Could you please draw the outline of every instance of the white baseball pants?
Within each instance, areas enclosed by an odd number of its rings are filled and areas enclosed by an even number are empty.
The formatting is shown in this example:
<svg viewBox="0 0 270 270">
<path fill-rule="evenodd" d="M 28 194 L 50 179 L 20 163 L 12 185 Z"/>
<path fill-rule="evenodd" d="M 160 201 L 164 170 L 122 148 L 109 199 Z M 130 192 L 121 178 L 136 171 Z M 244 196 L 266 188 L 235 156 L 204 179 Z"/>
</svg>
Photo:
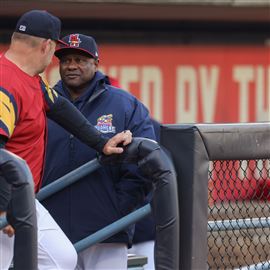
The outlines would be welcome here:
<svg viewBox="0 0 270 270">
<path fill-rule="evenodd" d="M 60 228 L 46 209 L 36 200 L 37 221 L 38 227 L 38 270 L 71 270 L 75 269 L 77 261 L 77 254 L 72 244 Z M 13 256 L 13 247 L 14 237 L 10 238 L 1 231 L 0 232 L 0 270 L 7 270 L 11 263 Z"/>
<path fill-rule="evenodd" d="M 99 243 L 90 247 L 83 251 L 78 254 L 78 262 L 76 270 L 127 270 L 127 258 L 128 260 L 127 252 L 127 248 L 126 244 L 118 243 Z"/>
</svg>

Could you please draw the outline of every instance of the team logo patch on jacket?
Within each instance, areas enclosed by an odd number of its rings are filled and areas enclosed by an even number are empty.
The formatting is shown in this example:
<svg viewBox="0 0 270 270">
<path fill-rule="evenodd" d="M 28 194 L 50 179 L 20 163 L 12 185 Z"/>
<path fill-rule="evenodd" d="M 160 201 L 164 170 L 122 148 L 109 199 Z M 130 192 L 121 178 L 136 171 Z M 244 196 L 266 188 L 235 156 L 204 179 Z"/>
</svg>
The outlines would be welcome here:
<svg viewBox="0 0 270 270">
<path fill-rule="evenodd" d="M 98 118 L 97 121 L 96 129 L 103 133 L 114 133 L 116 132 L 115 128 L 116 127 L 112 125 L 113 115 L 111 114 L 107 115 L 103 115 Z"/>
</svg>

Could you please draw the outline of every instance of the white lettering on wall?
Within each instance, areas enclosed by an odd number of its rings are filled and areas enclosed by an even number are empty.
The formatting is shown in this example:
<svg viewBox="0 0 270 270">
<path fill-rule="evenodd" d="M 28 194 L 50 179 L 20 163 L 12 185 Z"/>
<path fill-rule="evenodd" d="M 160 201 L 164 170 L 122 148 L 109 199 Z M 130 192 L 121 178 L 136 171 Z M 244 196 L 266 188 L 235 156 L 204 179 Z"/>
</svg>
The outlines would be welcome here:
<svg viewBox="0 0 270 270">
<path fill-rule="evenodd" d="M 217 111 L 224 108 L 217 108 L 218 91 L 226 91 L 227 87 L 219 84 L 221 76 L 221 66 L 212 65 L 212 67 L 202 64 L 198 66 L 188 65 L 176 66 L 176 73 L 171 75 L 169 78 L 165 78 L 161 67 L 157 65 L 130 65 L 120 66 L 122 65 L 99 66 L 99 69 L 106 74 L 118 80 L 121 87 L 126 90 L 137 91 L 138 97 L 149 109 L 153 117 L 160 121 L 164 119 L 164 111 L 169 110 L 171 115 L 175 115 L 176 122 L 198 122 L 199 120 L 205 122 L 214 122 Z M 249 122 L 254 119 L 256 121 L 270 121 L 270 66 L 256 65 L 236 65 L 232 67 L 232 82 L 236 82 L 236 91 L 230 96 L 238 101 L 237 107 L 230 108 L 226 107 L 225 110 L 238 111 L 238 117 L 232 121 L 239 122 Z M 58 65 L 52 67 L 41 75 L 53 86 L 60 79 Z M 173 80 L 176 85 L 176 89 L 167 89 L 163 81 Z M 175 99 L 175 104 L 169 104 L 165 96 L 169 91 L 173 91 L 174 95 L 170 97 Z M 226 116 L 226 111 L 224 111 L 222 120 L 227 121 Z M 254 89 L 255 100 L 251 99 L 251 94 Z M 253 106 L 255 115 L 249 111 Z M 165 95 L 162 94 L 165 90 Z"/>
<path fill-rule="evenodd" d="M 239 86 L 239 121 L 242 122 L 248 122 L 249 118 L 249 83 L 254 80 L 254 74 L 253 67 L 249 65 L 242 65 L 240 66 L 235 66 L 233 69 L 233 79 L 238 82 Z"/>
<path fill-rule="evenodd" d="M 197 118 L 198 103 L 197 94 L 197 88 L 196 69 L 191 66 L 178 66 L 176 72 L 176 123 L 187 122 L 191 123 L 196 122 Z"/>
<path fill-rule="evenodd" d="M 198 117 L 199 94 L 201 95 L 202 109 L 202 118 L 203 122 L 214 122 L 215 113 L 216 105 L 216 101 L 218 88 L 219 74 L 219 67 L 214 65 L 208 68 L 208 67 L 203 65 L 198 68 L 198 72 L 195 67 L 189 66 L 178 66 L 177 71 L 176 98 L 176 114 L 177 122 L 190 122 L 188 123 L 196 122 Z"/>
<path fill-rule="evenodd" d="M 202 99 L 202 105 L 203 121 L 206 122 L 214 122 L 215 111 L 216 107 L 216 101 L 217 91 L 219 76 L 219 67 L 217 66 L 211 66 L 209 69 L 205 66 L 200 66 L 199 69 L 200 84 Z"/>
<path fill-rule="evenodd" d="M 139 79 L 139 68 L 136 66 L 121 66 L 119 74 L 119 79 L 121 87 L 126 90 L 129 91 L 131 82 L 132 83 L 138 83 Z"/>
<path fill-rule="evenodd" d="M 110 69 L 109 67 L 108 72 L 106 72 L 103 70 L 99 68 L 100 72 L 101 70 L 102 72 L 110 77 L 115 79 L 118 78 L 118 67 L 116 66 L 110 66 Z"/>
<path fill-rule="evenodd" d="M 256 116 L 256 121 L 269 121 L 270 119 L 270 67 L 269 67 L 265 69 L 261 66 L 257 66 L 255 76 L 256 92 L 256 113 L 255 118 Z"/>
<path fill-rule="evenodd" d="M 106 74 L 115 78 L 119 78 L 120 87 L 125 90 L 130 91 L 132 83 L 136 83 L 138 86 L 140 94 L 140 99 L 145 106 L 150 110 L 152 116 L 159 121 L 162 121 L 163 117 L 162 90 L 162 86 L 163 82 L 162 73 L 159 67 L 155 66 L 140 66 L 142 67 L 135 66 L 110 66 L 109 68 L 101 67 L 100 66 L 100 70 Z"/>
<path fill-rule="evenodd" d="M 151 107 L 151 111 L 154 118 L 159 121 L 162 122 L 162 116 L 163 112 L 162 107 L 162 74 L 161 70 L 157 67 L 153 66 L 145 66 L 142 68 L 141 81 L 141 99 L 144 104 L 150 109 Z M 152 103 L 151 101 L 152 98 Z"/>
</svg>

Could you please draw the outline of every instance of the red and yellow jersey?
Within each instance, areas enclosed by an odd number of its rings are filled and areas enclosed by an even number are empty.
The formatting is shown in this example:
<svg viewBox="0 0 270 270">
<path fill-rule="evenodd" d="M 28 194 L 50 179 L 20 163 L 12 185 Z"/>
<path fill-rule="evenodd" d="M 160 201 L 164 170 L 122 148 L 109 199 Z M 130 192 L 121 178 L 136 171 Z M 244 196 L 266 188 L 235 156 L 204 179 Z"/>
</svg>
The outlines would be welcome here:
<svg viewBox="0 0 270 270">
<path fill-rule="evenodd" d="M 35 190 L 37 191 L 39 187 L 43 171 L 46 139 L 46 111 L 56 103 L 58 97 L 55 91 L 49 88 L 42 80 L 40 76 L 30 76 L 2 55 L 0 57 L 0 134 L 8 138 L 6 149 L 16 154 L 25 160 L 29 166 L 31 170 L 35 184 Z"/>
</svg>

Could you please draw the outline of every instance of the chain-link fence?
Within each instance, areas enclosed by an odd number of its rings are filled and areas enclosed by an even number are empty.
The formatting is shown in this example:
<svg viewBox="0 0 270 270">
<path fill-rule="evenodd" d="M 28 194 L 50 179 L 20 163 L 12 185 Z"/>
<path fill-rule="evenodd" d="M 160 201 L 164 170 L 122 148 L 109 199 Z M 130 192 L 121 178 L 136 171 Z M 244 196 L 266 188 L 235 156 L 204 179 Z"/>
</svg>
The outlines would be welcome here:
<svg viewBox="0 0 270 270">
<path fill-rule="evenodd" d="M 270 261 L 270 163 L 270 159 L 259 159 L 255 160 L 217 160 L 210 163 L 209 174 L 208 197 L 208 269 L 232 269 L 260 263 Z"/>
</svg>

